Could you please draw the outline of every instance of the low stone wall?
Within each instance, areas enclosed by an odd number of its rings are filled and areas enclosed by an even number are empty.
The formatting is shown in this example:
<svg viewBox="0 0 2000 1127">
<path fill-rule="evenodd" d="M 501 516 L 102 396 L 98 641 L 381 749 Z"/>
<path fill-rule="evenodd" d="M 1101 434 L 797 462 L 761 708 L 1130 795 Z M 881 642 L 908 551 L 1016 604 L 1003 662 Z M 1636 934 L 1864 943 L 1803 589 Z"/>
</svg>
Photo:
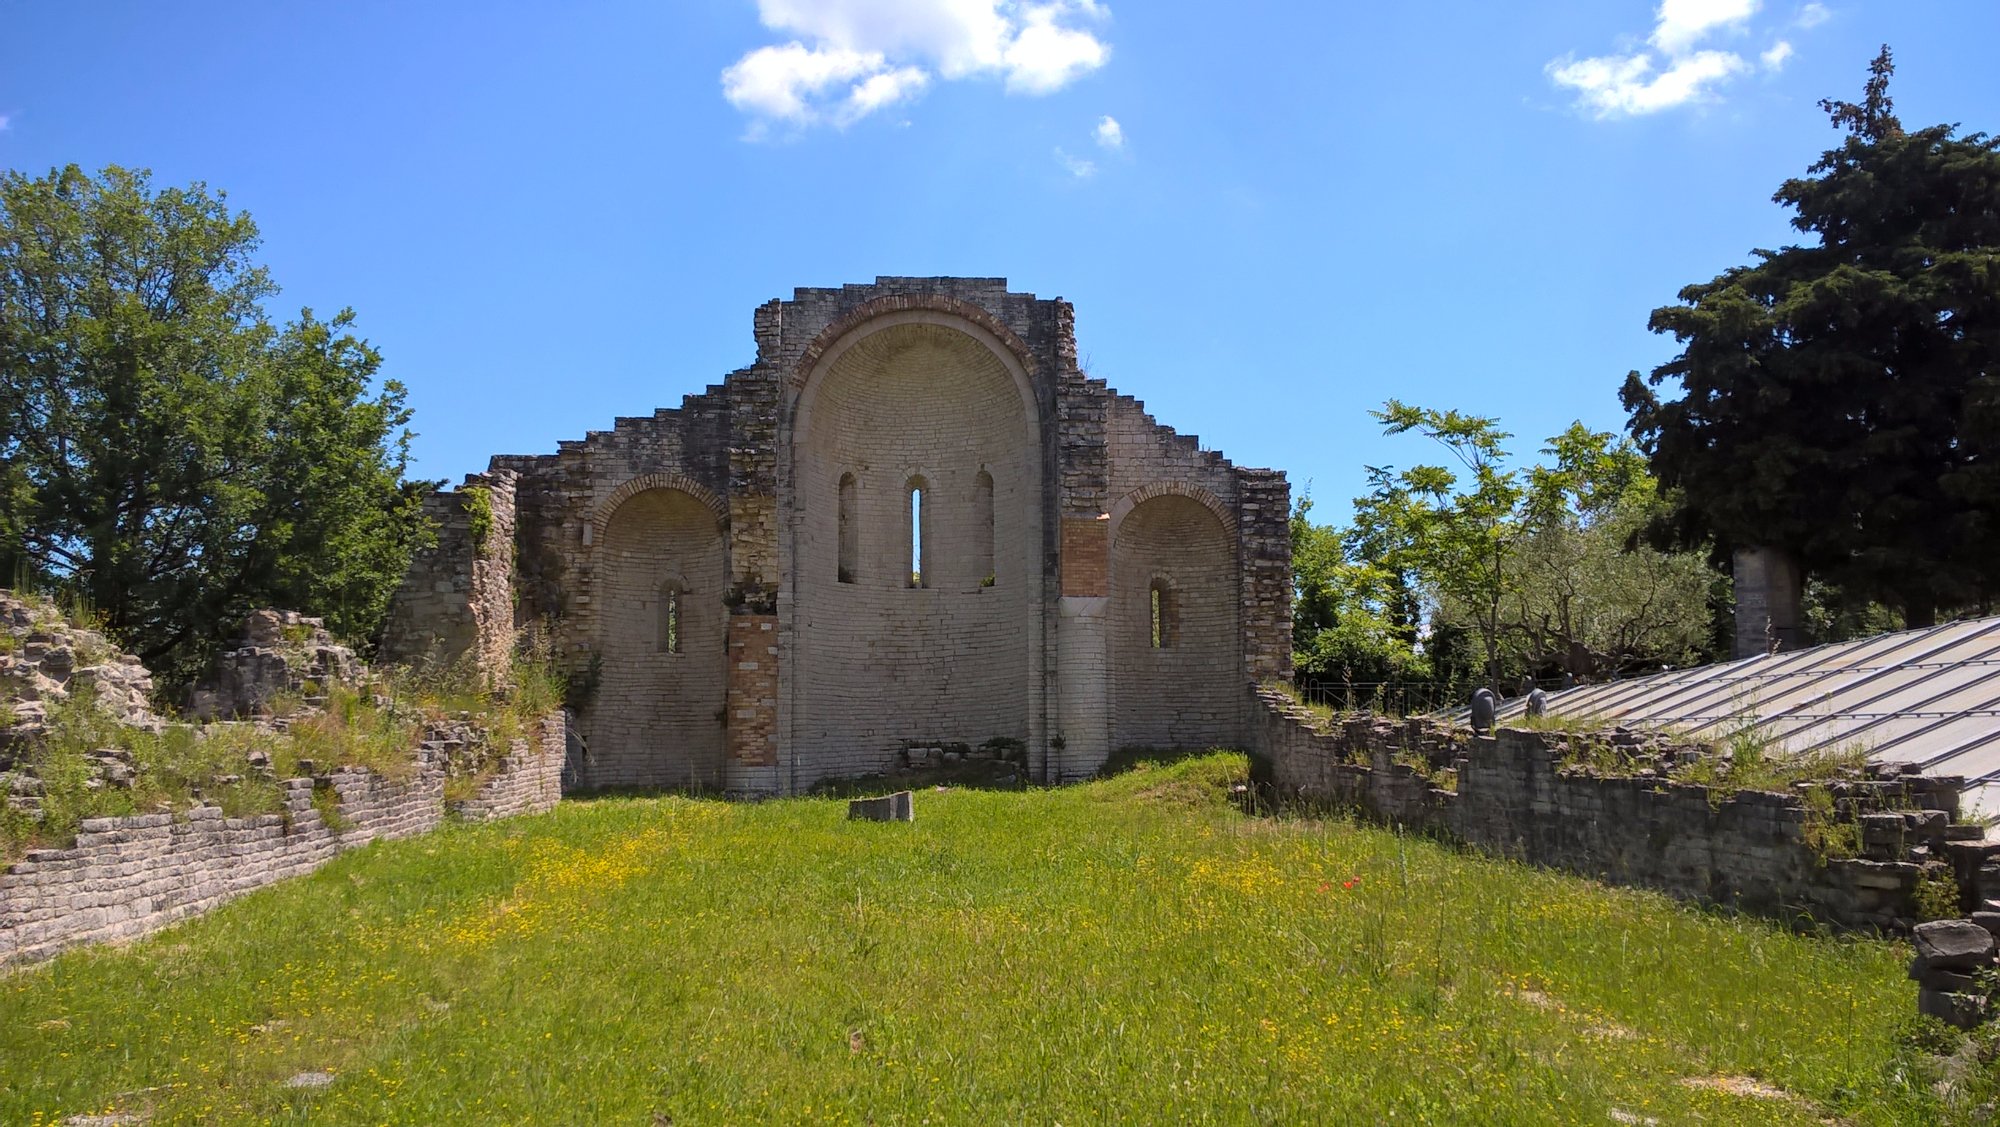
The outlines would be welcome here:
<svg viewBox="0 0 2000 1127">
<path fill-rule="evenodd" d="M 182 813 L 87 819 L 72 848 L 34 851 L 0 875 L 0 966 L 42 960 L 69 946 L 139 937 L 266 885 L 311 872 L 341 852 L 378 840 L 415 836 L 436 828 L 445 817 L 444 770 L 437 756 L 425 752 L 410 778 L 392 779 L 358 768 L 343 768 L 321 777 L 284 780 L 284 813 L 229 818 L 217 807 L 199 807 Z M 522 741 L 460 812 L 474 820 L 549 809 L 557 803 L 566 729 L 561 713 L 540 722 L 534 741 Z M 330 787 L 335 797 L 338 829 L 329 827 L 312 801 L 315 785 Z"/>
<path fill-rule="evenodd" d="M 1256 750 L 1267 759 L 1278 787 L 1287 793 L 1360 811 L 1378 820 L 1443 834 L 1496 855 L 1782 919 L 1808 918 L 1841 927 L 1905 931 L 1918 920 L 1917 893 L 1925 880 L 1953 880 L 1962 903 L 1972 903 L 1987 850 L 1974 827 L 1956 826 L 1960 780 L 1915 775 L 1834 785 L 1834 820 L 1855 823 L 1862 857 L 1830 858 L 1809 840 L 1809 814 L 1803 794 L 1743 791 L 1715 794 L 1708 787 L 1672 781 L 1660 774 L 1613 778 L 1563 766 L 1562 734 L 1508 729 L 1484 738 L 1421 721 L 1350 721 L 1323 729 L 1316 718 L 1281 694 L 1259 692 Z M 1441 769 L 1455 772 L 1455 787 L 1432 784 Z"/>
<path fill-rule="evenodd" d="M 475 797 L 457 806 L 454 812 L 474 821 L 542 811 L 553 808 L 561 797 L 561 778 L 568 738 L 566 724 L 558 717 L 545 720 L 538 725 L 532 743 L 517 744 L 515 752 L 501 758 L 497 772 L 482 785 Z"/>
</svg>

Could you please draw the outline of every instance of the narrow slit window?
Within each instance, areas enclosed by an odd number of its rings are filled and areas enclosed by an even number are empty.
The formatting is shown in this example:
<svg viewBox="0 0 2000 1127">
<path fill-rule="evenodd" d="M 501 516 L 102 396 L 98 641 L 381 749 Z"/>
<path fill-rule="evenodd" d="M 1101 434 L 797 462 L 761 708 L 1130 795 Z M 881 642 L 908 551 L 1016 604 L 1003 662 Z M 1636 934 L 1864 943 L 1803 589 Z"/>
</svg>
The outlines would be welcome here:
<svg viewBox="0 0 2000 1127">
<path fill-rule="evenodd" d="M 670 583 L 662 587 L 659 614 L 659 648 L 662 653 L 681 653 L 684 630 L 683 607 L 683 592 L 678 584 Z"/>
<path fill-rule="evenodd" d="M 1167 581 L 1155 579 L 1149 587 L 1148 603 L 1149 619 L 1149 640 L 1151 648 L 1158 649 L 1170 648 L 1174 645 L 1177 621 L 1174 593 Z"/>
<path fill-rule="evenodd" d="M 928 488 L 924 478 L 914 477 L 908 483 L 910 523 L 909 586 L 913 588 L 928 587 L 928 577 L 925 569 L 927 538 L 927 530 L 925 526 L 925 501 Z"/>
<path fill-rule="evenodd" d="M 838 553 L 837 582 L 851 584 L 855 582 L 858 553 L 858 521 L 856 511 L 857 483 L 854 474 L 845 472 L 839 480 L 838 491 Z"/>
<path fill-rule="evenodd" d="M 982 469 L 975 480 L 975 574 L 980 577 L 980 586 L 993 586 L 996 581 L 994 557 L 994 484 L 992 476 Z"/>
</svg>

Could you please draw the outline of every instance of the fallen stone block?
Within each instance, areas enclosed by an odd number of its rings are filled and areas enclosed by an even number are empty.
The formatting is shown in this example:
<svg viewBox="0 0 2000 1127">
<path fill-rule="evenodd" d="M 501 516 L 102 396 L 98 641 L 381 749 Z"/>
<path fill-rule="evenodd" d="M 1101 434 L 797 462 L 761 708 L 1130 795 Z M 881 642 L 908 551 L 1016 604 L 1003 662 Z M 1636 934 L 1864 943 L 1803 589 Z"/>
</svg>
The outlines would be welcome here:
<svg viewBox="0 0 2000 1127">
<path fill-rule="evenodd" d="M 851 800 L 849 806 L 849 820 L 869 820 L 881 822 L 899 821 L 914 822 L 913 797 L 911 791 L 902 791 L 890 795 L 877 798 Z"/>
<path fill-rule="evenodd" d="M 1972 920 L 1940 920 L 1921 924 L 1913 928 L 1913 940 L 1919 960 L 1929 969 L 1961 971 L 1979 969 L 1992 963 L 1996 945 L 1994 934 Z"/>
</svg>

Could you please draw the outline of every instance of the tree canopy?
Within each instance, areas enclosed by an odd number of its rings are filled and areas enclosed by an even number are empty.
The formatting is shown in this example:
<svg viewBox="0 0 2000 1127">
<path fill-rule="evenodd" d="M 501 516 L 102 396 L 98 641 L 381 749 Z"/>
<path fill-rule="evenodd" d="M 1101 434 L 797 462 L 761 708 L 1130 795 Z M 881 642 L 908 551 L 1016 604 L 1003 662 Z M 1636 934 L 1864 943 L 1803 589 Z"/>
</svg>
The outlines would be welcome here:
<svg viewBox="0 0 2000 1127">
<path fill-rule="evenodd" d="M 1341 530 L 1311 524 L 1309 499 L 1293 515 L 1296 669 L 1306 681 L 1453 680 L 1467 670 L 1463 646 L 1477 645 L 1471 664 L 1488 683 L 1507 685 L 1521 673 L 1597 678 L 1699 659 L 1710 642 L 1717 580 L 1702 551 L 1666 552 L 1648 545 L 1641 533 L 1665 505 L 1639 451 L 1628 441 L 1575 424 L 1546 443 L 1543 462 L 1524 468 L 1514 465 L 1495 419 L 1418 407 L 1391 400 L 1376 416 L 1389 434 L 1420 433 L 1449 451 L 1455 464 L 1369 468 L 1370 492 L 1355 501 L 1353 524 Z"/>
<path fill-rule="evenodd" d="M 1653 311 L 1650 327 L 1673 335 L 1683 350 L 1644 379 L 1632 372 L 1621 393 L 1632 427 L 1662 485 L 1684 498 L 1677 525 L 1687 543 L 1713 536 L 1719 548 L 1770 547 L 1792 553 L 1810 573 L 1857 598 L 1888 602 L 1914 626 L 1932 621 L 1935 611 L 1988 600 L 2000 585 L 2000 231 L 2000 140 L 1945 124 L 1906 131 L 1887 92 L 1894 65 L 1886 46 L 1873 63 L 1862 101 L 1820 103 L 1845 136 L 1800 178 L 1785 181 L 1774 196 L 1812 243 L 1752 252 L 1755 261 L 1681 290 L 1679 302 Z"/>
<path fill-rule="evenodd" d="M 399 383 L 375 381 L 381 355 L 352 332 L 353 312 L 273 324 L 262 304 L 278 290 L 254 256 L 260 241 L 255 224 L 201 184 L 155 190 L 147 172 L 110 167 L 94 177 L 72 165 L 36 179 L 11 171 L 0 183 L 0 582 L 55 588 L 92 610 L 126 644 L 169 676 L 189 674 L 223 631 L 256 605 L 279 605 L 325 616 L 336 632 L 362 640 L 376 632 L 423 527 L 419 505 L 422 484 L 405 481 L 409 415 Z"/>
</svg>

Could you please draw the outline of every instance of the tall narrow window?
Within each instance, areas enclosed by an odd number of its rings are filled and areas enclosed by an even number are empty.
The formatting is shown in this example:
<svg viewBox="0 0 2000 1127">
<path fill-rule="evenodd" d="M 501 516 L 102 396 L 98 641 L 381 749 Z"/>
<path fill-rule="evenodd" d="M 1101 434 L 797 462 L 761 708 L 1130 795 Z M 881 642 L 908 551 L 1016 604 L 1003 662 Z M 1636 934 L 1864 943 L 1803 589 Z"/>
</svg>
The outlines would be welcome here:
<svg viewBox="0 0 2000 1127">
<path fill-rule="evenodd" d="M 838 482 L 838 582 L 851 584 L 855 582 L 858 553 L 858 518 L 856 512 L 857 483 L 853 473 L 844 473 Z"/>
<path fill-rule="evenodd" d="M 1171 648 L 1174 644 L 1177 625 L 1176 601 L 1170 585 L 1163 579 L 1155 578 L 1149 588 L 1150 647 L 1156 649 Z"/>
<path fill-rule="evenodd" d="M 659 608 L 659 648 L 662 653 L 681 653 L 684 628 L 683 590 L 677 581 L 670 581 L 662 586 Z"/>
<path fill-rule="evenodd" d="M 924 508 L 928 485 L 924 478 L 918 476 L 910 479 L 908 483 L 910 526 L 909 585 L 913 588 L 928 587 L 928 578 L 925 568 L 927 537 Z"/>
<path fill-rule="evenodd" d="M 993 586 L 996 580 L 994 557 L 994 481 L 988 472 L 982 470 L 977 474 L 975 485 L 974 537 L 976 573 L 982 586 Z"/>
</svg>

